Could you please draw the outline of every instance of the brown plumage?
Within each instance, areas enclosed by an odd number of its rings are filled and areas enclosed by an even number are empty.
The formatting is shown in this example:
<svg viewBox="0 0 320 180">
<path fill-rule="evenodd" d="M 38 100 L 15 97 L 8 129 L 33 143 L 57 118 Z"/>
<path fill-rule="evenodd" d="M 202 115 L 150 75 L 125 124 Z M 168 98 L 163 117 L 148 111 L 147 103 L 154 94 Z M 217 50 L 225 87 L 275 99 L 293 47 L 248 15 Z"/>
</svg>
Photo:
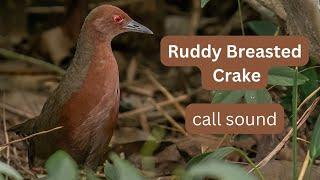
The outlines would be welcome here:
<svg viewBox="0 0 320 180">
<path fill-rule="evenodd" d="M 79 38 L 76 51 L 73 60 L 64 77 L 57 88 L 45 103 L 40 115 L 10 129 L 18 134 L 24 136 L 53 128 L 59 126 L 64 126 L 61 130 L 32 138 L 28 142 L 29 165 L 33 166 L 35 162 L 35 158 L 45 160 L 53 153 L 57 150 L 61 149 L 67 152 L 79 163 L 91 168 L 96 168 L 103 160 L 118 116 L 119 100 L 119 75 L 117 63 L 111 49 L 111 42 L 113 38 L 119 34 L 130 31 L 152 34 L 150 30 L 142 25 L 132 20 L 128 15 L 118 8 L 110 5 L 102 5 L 91 11 L 84 23 Z"/>
</svg>

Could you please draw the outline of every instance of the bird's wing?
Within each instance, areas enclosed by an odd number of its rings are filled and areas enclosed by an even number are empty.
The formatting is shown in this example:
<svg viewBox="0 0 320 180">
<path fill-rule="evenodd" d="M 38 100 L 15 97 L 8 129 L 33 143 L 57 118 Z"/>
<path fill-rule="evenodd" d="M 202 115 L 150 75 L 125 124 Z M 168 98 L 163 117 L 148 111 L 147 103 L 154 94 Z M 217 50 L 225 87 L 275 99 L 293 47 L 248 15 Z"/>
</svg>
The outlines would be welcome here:
<svg viewBox="0 0 320 180">
<path fill-rule="evenodd" d="M 83 82 L 86 77 L 86 73 L 88 68 L 88 64 L 83 63 L 77 55 L 76 54 L 72 63 L 64 76 L 60 82 L 59 86 L 58 86 L 47 100 L 45 104 L 42 109 L 41 113 L 35 122 L 35 129 L 40 130 L 47 130 L 59 126 L 60 122 L 59 122 L 62 109 L 66 102 L 70 99 L 72 94 L 80 89 Z"/>
</svg>

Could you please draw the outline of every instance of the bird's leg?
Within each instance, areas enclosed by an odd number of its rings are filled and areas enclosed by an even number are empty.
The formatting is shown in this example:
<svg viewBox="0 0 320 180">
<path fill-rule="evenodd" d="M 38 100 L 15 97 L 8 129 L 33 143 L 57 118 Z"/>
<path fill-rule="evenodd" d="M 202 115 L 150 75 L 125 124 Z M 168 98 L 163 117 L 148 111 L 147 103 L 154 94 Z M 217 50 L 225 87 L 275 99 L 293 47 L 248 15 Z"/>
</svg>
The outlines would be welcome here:
<svg viewBox="0 0 320 180">
<path fill-rule="evenodd" d="M 109 142 L 111 138 L 111 136 L 108 137 L 107 137 L 102 141 L 99 142 L 101 143 L 96 143 L 100 141 L 92 141 L 95 142 L 92 147 L 88 156 L 85 161 L 85 166 L 91 168 L 92 170 L 96 170 L 99 165 L 105 160 L 106 160 L 106 158 L 105 156 L 108 149 L 107 147 Z M 104 137 L 102 136 L 98 136 L 99 138 Z"/>
</svg>

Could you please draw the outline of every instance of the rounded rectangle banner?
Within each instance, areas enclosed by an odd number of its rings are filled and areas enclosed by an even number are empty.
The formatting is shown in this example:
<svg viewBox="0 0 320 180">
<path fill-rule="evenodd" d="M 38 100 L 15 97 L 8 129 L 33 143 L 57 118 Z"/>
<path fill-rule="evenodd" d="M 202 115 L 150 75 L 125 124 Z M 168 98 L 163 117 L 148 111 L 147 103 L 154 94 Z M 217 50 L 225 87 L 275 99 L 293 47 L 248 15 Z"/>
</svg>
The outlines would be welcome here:
<svg viewBox="0 0 320 180">
<path fill-rule="evenodd" d="M 206 89 L 258 89 L 266 86 L 268 79 L 268 70 L 273 66 L 302 66 L 308 63 L 309 57 L 309 43 L 307 39 L 302 36 L 166 36 L 161 41 L 161 61 L 164 65 L 173 67 L 184 66 L 194 66 L 199 68 L 201 72 L 202 86 Z"/>
<path fill-rule="evenodd" d="M 186 116 L 185 123 L 187 132 L 194 134 L 223 134 L 227 133 L 234 134 L 276 134 L 281 133 L 284 129 L 284 111 L 282 106 L 278 104 L 209 104 L 192 104 L 186 107 Z"/>
</svg>

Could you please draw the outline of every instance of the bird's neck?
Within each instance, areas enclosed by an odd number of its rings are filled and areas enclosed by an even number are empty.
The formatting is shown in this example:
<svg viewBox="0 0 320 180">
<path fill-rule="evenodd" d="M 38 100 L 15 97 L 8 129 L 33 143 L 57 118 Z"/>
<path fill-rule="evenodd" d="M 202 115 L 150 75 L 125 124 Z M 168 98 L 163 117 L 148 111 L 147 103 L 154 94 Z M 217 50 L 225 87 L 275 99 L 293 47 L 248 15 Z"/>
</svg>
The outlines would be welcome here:
<svg viewBox="0 0 320 180">
<path fill-rule="evenodd" d="M 89 75 L 93 73 L 98 76 L 111 77 L 110 81 L 114 82 L 118 81 L 119 77 L 118 70 L 118 66 L 113 54 L 111 46 L 111 38 L 103 36 L 100 34 L 95 33 L 90 29 L 83 28 L 80 34 L 77 46 L 75 55 L 73 61 L 68 70 L 67 76 L 69 73 L 71 77 L 67 77 L 68 79 L 72 79 L 72 81 L 76 82 L 75 89 L 79 89 Z"/>
</svg>

